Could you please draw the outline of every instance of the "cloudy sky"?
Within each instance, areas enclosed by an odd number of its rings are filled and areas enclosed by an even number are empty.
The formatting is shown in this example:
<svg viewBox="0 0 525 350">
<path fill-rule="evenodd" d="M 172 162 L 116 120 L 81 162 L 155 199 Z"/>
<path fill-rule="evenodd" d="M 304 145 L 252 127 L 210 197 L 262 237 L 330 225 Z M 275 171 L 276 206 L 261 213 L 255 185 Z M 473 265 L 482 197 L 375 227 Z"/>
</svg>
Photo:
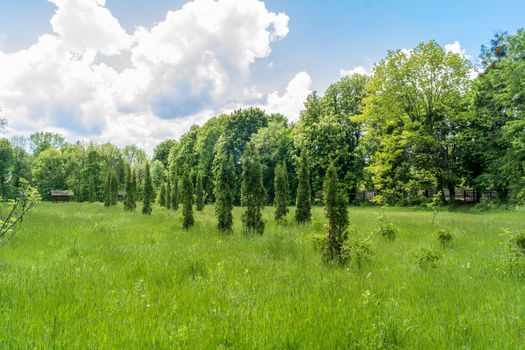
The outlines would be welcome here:
<svg viewBox="0 0 525 350">
<path fill-rule="evenodd" d="M 212 115 L 250 105 L 285 114 L 292 121 L 297 120 L 305 98 L 311 90 L 323 91 L 330 83 L 351 72 L 367 73 L 391 49 L 414 47 L 418 42 L 435 39 L 449 50 L 461 53 L 476 62 L 480 47 L 498 30 L 514 31 L 525 24 L 525 2 L 521 0 L 431 0 L 344 0 L 322 1 L 287 0 L 155 0 L 0 0 L 0 106 L 9 123 L 8 135 L 27 134 L 41 130 L 60 132 L 70 141 L 91 139 L 101 142 L 110 141 L 120 146 L 135 143 L 150 151 L 159 141 L 180 136 L 194 123 L 202 123 Z"/>
</svg>

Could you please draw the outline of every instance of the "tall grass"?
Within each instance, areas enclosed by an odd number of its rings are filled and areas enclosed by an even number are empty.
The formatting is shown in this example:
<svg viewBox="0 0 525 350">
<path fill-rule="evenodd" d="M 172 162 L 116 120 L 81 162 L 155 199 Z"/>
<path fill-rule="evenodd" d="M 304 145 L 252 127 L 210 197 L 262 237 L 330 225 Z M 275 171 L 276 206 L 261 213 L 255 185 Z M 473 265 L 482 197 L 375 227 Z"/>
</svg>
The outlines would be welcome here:
<svg viewBox="0 0 525 350">
<path fill-rule="evenodd" d="M 525 282 L 501 276 L 497 271 L 502 252 L 499 234 L 502 227 L 525 228 L 525 214 L 517 212 L 498 212 L 478 214 L 465 212 L 439 212 L 436 224 L 451 231 L 455 239 L 443 249 L 433 234 L 432 211 L 410 209 L 386 209 L 385 216 L 400 229 L 395 241 L 384 240 L 376 233 L 382 208 L 350 208 L 351 236 L 371 237 L 376 249 L 374 260 L 360 270 L 351 264 L 348 268 L 325 267 L 307 239 L 311 233 L 324 233 L 325 220 L 321 208 L 314 208 L 312 223 L 302 226 L 292 223 L 278 224 L 273 221 L 273 208 L 265 208 L 266 231 L 262 237 L 241 236 L 240 209 L 234 211 L 234 236 L 221 236 L 215 228 L 214 208 L 209 206 L 202 212 L 195 213 L 196 225 L 188 231 L 182 230 L 181 214 L 156 207 L 151 216 L 124 212 L 122 207 L 104 208 L 99 204 L 58 204 L 42 203 L 28 218 L 19 234 L 0 250 L 0 348 L 86 348 L 291 349 L 415 348 L 428 349 L 474 348 L 521 348 L 525 342 Z M 443 256 L 438 269 L 422 270 L 413 262 L 413 251 L 422 247 L 440 250 Z"/>
</svg>

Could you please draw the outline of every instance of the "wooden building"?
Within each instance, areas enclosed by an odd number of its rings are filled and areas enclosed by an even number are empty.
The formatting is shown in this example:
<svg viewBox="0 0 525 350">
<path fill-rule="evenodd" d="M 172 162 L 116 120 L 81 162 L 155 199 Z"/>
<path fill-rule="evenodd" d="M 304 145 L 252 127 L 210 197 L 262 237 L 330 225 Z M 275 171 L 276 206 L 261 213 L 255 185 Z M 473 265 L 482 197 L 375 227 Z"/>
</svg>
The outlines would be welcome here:
<svg viewBox="0 0 525 350">
<path fill-rule="evenodd" d="M 51 190 L 50 193 L 50 197 L 52 202 L 68 202 L 73 201 L 74 197 L 73 193 L 69 191 Z"/>
</svg>

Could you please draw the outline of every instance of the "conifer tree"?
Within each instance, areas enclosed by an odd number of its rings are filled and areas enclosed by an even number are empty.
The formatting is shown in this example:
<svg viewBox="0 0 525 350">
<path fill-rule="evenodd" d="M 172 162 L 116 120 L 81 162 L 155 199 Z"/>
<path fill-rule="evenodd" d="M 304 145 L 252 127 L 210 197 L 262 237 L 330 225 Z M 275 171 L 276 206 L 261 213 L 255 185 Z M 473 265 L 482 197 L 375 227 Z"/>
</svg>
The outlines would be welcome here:
<svg viewBox="0 0 525 350">
<path fill-rule="evenodd" d="M 303 149 L 301 153 L 300 161 L 297 178 L 298 184 L 296 199 L 296 207 L 295 218 L 298 223 L 304 223 L 311 220 L 311 191 L 309 175 L 308 161 L 306 153 Z"/>
<path fill-rule="evenodd" d="M 96 197 L 94 181 L 93 177 L 90 177 L 88 181 L 88 200 L 91 204 L 92 203 L 96 201 Z"/>
<path fill-rule="evenodd" d="M 284 162 L 281 164 L 276 166 L 275 171 L 274 187 L 275 187 L 274 201 L 275 209 L 275 220 L 279 221 L 280 220 L 285 217 L 288 212 L 287 204 L 288 194 L 288 178 L 286 165 Z"/>
<path fill-rule="evenodd" d="M 179 182 L 177 177 L 175 175 L 173 178 L 172 190 L 171 201 L 171 208 L 174 210 L 178 210 L 179 206 L 180 195 L 179 190 Z"/>
<path fill-rule="evenodd" d="M 106 179 L 104 189 L 104 205 L 105 207 L 109 207 L 111 204 L 111 188 L 112 176 L 110 171 L 108 171 L 106 177 Z"/>
<path fill-rule="evenodd" d="M 196 210 L 201 212 L 204 208 L 205 202 L 205 195 L 203 185 L 203 177 L 200 171 L 199 171 L 196 178 L 195 197 L 196 195 Z"/>
<path fill-rule="evenodd" d="M 115 170 L 111 170 L 111 174 L 110 193 L 110 205 L 112 205 L 112 206 L 117 204 L 119 185 L 119 181 L 118 176 Z"/>
<path fill-rule="evenodd" d="M 241 204 L 245 209 L 242 216 L 243 228 L 243 232 L 246 234 L 263 234 L 265 225 L 262 219 L 261 210 L 265 195 L 265 190 L 263 184 L 262 172 L 259 154 L 253 145 L 249 144 L 246 148 L 242 158 L 242 173 L 241 196 Z"/>
<path fill-rule="evenodd" d="M 131 169 L 129 163 L 126 163 L 125 170 L 125 188 L 124 209 L 127 211 L 131 211 L 135 209 L 133 204 L 135 200 L 134 198 L 133 187 L 133 177 Z"/>
<path fill-rule="evenodd" d="M 194 195 L 193 190 L 193 185 L 188 167 L 186 165 L 184 172 L 182 182 L 182 193 L 183 215 L 183 228 L 188 229 L 194 225 L 193 208 Z"/>
<path fill-rule="evenodd" d="M 137 191 L 137 178 L 135 169 L 132 169 L 131 174 L 131 191 L 132 197 L 130 197 L 130 210 L 133 211 L 136 209 Z"/>
<path fill-rule="evenodd" d="M 167 178 L 166 189 L 166 207 L 167 209 L 171 209 L 172 207 L 172 192 L 170 175 L 168 174 Z"/>
<path fill-rule="evenodd" d="M 235 170 L 232 157 L 227 155 L 227 152 L 223 151 L 218 156 L 218 169 L 215 178 L 215 186 L 214 193 L 216 198 L 215 209 L 217 220 L 217 226 L 219 231 L 223 233 L 232 233 L 233 218 L 232 213 L 234 197 L 235 175 Z"/>
<path fill-rule="evenodd" d="M 347 228 L 349 223 L 347 206 L 348 202 L 344 192 L 339 185 L 337 171 L 333 161 L 331 161 L 327 170 L 323 191 L 324 189 L 325 212 L 328 219 L 328 229 L 327 246 L 325 258 L 328 262 L 337 262 L 341 263 L 345 260 L 342 254 L 342 247 L 347 238 Z"/>
<path fill-rule="evenodd" d="M 160 186 L 158 195 L 157 202 L 161 207 L 166 207 L 166 183 L 164 182 L 162 182 Z"/>
<path fill-rule="evenodd" d="M 143 200 L 143 204 L 142 213 L 146 215 L 150 215 L 152 211 L 153 189 L 152 181 L 151 178 L 150 167 L 149 162 L 146 161 L 145 168 L 144 181 Z"/>
</svg>

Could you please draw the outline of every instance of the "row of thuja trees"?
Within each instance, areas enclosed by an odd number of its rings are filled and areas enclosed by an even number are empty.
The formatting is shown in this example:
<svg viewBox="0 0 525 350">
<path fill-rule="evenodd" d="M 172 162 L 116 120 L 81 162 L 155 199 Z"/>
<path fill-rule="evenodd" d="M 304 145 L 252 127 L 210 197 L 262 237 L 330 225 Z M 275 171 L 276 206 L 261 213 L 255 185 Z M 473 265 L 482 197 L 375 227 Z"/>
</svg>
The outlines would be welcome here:
<svg viewBox="0 0 525 350">
<path fill-rule="evenodd" d="M 347 238 L 348 216 L 348 198 L 340 181 L 334 162 L 330 161 L 324 182 L 323 190 L 326 215 L 328 220 L 328 233 L 324 240 L 325 244 L 322 248 L 324 258 L 328 262 L 345 263 L 344 245 Z M 242 218 L 243 234 L 248 235 L 263 235 L 265 227 L 261 210 L 265 204 L 266 192 L 263 182 L 262 166 L 259 153 L 253 145 L 248 145 L 241 158 L 241 204 L 243 208 Z M 170 176 L 166 176 L 166 182 L 161 184 L 157 199 L 159 205 L 168 209 L 176 211 L 182 204 L 182 227 L 187 230 L 195 224 L 193 212 L 194 203 L 197 211 L 203 211 L 205 204 L 205 195 L 202 183 L 202 176 L 198 175 L 194 185 L 190 172 L 190 168 L 186 165 L 180 183 L 180 194 L 178 181 Z M 217 168 L 215 176 L 215 213 L 219 232 L 226 234 L 233 234 L 233 210 L 235 198 L 235 185 L 236 177 L 233 158 L 224 148 L 218 151 Z M 301 225 L 311 220 L 311 194 L 310 177 L 306 152 L 302 151 L 298 160 L 295 221 Z M 282 163 L 275 166 L 274 183 L 274 217 L 277 222 L 284 222 L 289 211 L 289 178 L 286 164 Z M 124 209 L 133 212 L 136 208 L 136 195 L 137 187 L 136 176 L 128 163 L 126 167 L 125 183 L 126 195 L 124 199 Z M 149 163 L 146 162 L 143 189 L 143 200 L 142 213 L 148 215 L 152 213 L 152 204 L 154 195 Z M 115 184 L 118 178 L 114 172 L 110 172 L 107 176 L 105 206 L 116 205 L 118 188 Z"/>
</svg>

